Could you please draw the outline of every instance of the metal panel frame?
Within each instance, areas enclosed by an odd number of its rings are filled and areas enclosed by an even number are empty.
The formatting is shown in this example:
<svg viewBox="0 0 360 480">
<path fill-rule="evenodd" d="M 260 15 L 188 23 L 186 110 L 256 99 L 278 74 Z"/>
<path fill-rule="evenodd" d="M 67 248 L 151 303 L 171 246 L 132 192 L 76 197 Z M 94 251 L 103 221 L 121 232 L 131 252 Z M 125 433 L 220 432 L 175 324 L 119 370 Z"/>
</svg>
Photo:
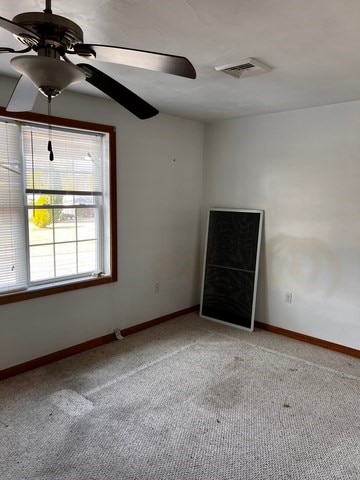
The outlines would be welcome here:
<svg viewBox="0 0 360 480">
<path fill-rule="evenodd" d="M 215 208 L 210 208 L 208 212 L 206 232 L 204 252 L 203 263 L 202 283 L 201 290 L 200 313 L 201 317 L 223 324 L 252 332 L 254 328 L 255 311 L 257 294 L 258 274 L 259 270 L 260 250 L 262 237 L 262 233 L 264 210 L 257 209 Z M 257 243 L 257 248 L 255 268 L 254 283 L 253 297 L 251 319 L 251 324 L 250 328 L 239 325 L 203 315 L 202 315 L 205 280 L 206 263 L 208 244 L 210 217 L 212 211 L 247 213 L 255 213 L 260 214 L 259 219 L 259 227 Z"/>
</svg>

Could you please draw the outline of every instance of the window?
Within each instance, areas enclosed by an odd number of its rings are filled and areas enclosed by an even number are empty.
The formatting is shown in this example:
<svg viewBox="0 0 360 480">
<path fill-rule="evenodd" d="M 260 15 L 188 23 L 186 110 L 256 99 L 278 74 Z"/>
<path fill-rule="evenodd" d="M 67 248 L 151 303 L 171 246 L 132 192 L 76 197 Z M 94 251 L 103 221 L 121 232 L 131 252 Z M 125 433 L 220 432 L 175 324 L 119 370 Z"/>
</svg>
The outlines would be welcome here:
<svg viewBox="0 0 360 480">
<path fill-rule="evenodd" d="M 4 303 L 108 282 L 116 280 L 116 234 L 115 133 L 112 127 L 53 118 L 51 130 L 46 122 L 48 117 L 32 114 L 27 114 L 11 118 L 1 109 L 0 129 L 0 303 Z M 51 141 L 54 159 L 50 161 L 48 147 L 49 138 Z"/>
</svg>

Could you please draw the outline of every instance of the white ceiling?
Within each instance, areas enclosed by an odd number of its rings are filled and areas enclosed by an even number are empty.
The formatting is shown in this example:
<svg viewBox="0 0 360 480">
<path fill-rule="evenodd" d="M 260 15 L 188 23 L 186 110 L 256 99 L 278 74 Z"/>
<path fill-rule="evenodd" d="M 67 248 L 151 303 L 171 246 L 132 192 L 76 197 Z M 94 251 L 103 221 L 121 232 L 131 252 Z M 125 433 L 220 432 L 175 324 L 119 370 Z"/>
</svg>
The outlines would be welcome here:
<svg viewBox="0 0 360 480">
<path fill-rule="evenodd" d="M 197 80 L 192 80 L 119 65 L 96 62 L 96 66 L 112 76 L 163 112 L 204 121 L 296 109 L 360 99 L 360 0 L 52 0 L 53 13 L 67 17 L 79 24 L 84 32 L 85 42 L 116 45 L 125 47 L 149 50 L 185 56 L 192 62 L 197 72 Z M 248 57 L 255 57 L 274 68 L 270 73 L 239 80 L 214 70 L 215 66 L 240 62 Z M 0 0 L 0 16 L 10 19 L 17 14 L 27 11 L 42 11 L 46 5 L 44 0 Z M 0 54 L 0 74 L 16 76 L 8 64 L 12 55 Z M 0 46 L 21 47 L 19 43 L 5 30 L 0 31 Z M 95 88 L 85 82 L 71 89 L 93 95 L 100 94 Z"/>
</svg>

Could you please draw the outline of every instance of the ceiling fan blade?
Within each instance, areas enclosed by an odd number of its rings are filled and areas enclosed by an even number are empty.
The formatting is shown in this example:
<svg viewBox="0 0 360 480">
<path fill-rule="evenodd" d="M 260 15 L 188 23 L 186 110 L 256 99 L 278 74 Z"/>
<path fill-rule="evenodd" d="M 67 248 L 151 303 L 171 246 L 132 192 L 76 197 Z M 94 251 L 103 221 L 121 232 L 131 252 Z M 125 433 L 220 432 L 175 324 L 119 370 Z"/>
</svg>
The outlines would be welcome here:
<svg viewBox="0 0 360 480">
<path fill-rule="evenodd" d="M 38 94 L 38 90 L 28 77 L 22 75 L 19 79 L 16 85 L 6 108 L 7 111 L 12 112 L 31 111 L 35 103 Z"/>
<path fill-rule="evenodd" d="M 40 37 L 34 32 L 5 18 L 4 17 L 0 17 L 0 27 L 1 27 L 7 30 L 11 33 L 17 36 L 24 37 L 30 37 L 37 40 L 40 40 Z"/>
<path fill-rule="evenodd" d="M 159 114 L 158 110 L 149 104 L 144 100 L 121 84 L 109 76 L 89 64 L 78 64 L 77 66 L 81 68 L 86 74 L 86 81 L 88 82 L 106 94 L 139 118 L 142 119 L 147 119 Z"/>
<path fill-rule="evenodd" d="M 196 75 L 195 69 L 189 60 L 184 57 L 165 54 L 161 53 L 104 45 L 82 44 L 76 44 L 74 47 L 75 53 L 81 56 L 89 57 L 93 56 L 98 60 L 112 63 L 116 63 L 139 68 L 162 72 L 185 77 L 195 79 Z"/>
</svg>

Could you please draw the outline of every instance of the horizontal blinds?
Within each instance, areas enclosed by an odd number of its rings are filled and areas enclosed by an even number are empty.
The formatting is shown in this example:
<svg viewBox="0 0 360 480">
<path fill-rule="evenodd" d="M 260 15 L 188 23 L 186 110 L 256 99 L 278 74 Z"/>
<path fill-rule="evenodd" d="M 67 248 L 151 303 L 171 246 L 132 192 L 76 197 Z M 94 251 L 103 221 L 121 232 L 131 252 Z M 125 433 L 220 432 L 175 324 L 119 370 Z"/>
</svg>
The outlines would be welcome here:
<svg viewBox="0 0 360 480">
<path fill-rule="evenodd" d="M 22 172 L 20 150 L 20 132 L 19 128 L 16 124 L 0 121 L 0 136 L 1 140 L 0 145 L 0 293 L 4 293 L 22 289 L 26 287 L 26 254 L 24 216 Z"/>
<path fill-rule="evenodd" d="M 82 194 L 97 195 L 101 193 L 103 182 L 102 175 L 103 171 L 102 158 L 102 134 L 77 132 L 73 130 L 65 131 L 52 128 L 51 132 L 46 128 L 35 126 L 23 126 L 23 148 L 26 176 L 26 191 L 35 193 Z M 48 142 L 51 134 L 54 161 L 49 160 Z"/>
</svg>

